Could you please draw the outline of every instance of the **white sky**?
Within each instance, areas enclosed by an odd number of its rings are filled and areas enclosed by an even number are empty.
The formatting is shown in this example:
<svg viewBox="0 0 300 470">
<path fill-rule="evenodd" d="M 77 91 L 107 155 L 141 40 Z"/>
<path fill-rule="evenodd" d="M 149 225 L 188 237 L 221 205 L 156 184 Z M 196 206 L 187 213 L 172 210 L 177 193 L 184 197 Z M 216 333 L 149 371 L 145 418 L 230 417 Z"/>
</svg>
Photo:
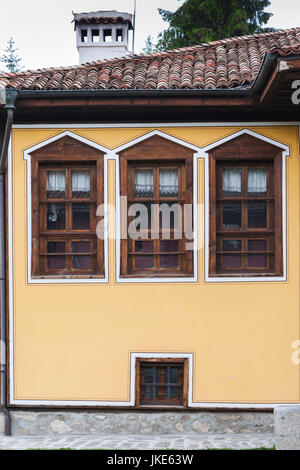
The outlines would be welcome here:
<svg viewBox="0 0 300 470">
<path fill-rule="evenodd" d="M 37 0 L 15 0 L 11 2 L 3 2 L 1 9 L 0 50 L 1 56 L 8 40 L 12 36 L 15 41 L 15 45 L 19 50 L 19 55 L 22 59 L 22 64 L 25 69 L 35 69 L 45 67 L 73 65 L 78 63 L 78 53 L 76 48 L 74 26 L 71 22 L 73 18 L 72 12 L 83 12 L 103 10 L 117 10 L 125 12 L 132 12 L 134 0 L 52 0 L 48 2 Z M 174 11 L 182 4 L 184 0 L 137 0 L 136 37 L 136 44 L 135 51 L 140 52 L 145 43 L 146 37 L 150 34 L 156 39 L 157 34 L 167 27 L 167 23 L 163 22 L 156 8 L 161 8 Z M 300 0 L 272 0 L 271 5 L 267 10 L 274 14 L 268 25 L 278 28 L 288 28 L 300 26 Z"/>
</svg>

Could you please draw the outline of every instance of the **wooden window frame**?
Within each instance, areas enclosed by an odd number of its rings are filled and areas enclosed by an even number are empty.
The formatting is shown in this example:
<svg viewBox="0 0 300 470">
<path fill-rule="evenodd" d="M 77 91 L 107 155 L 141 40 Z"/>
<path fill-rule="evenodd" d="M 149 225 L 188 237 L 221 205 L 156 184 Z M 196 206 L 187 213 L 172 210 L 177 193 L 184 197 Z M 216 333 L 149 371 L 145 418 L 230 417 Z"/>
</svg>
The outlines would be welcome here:
<svg viewBox="0 0 300 470">
<path fill-rule="evenodd" d="M 31 178 L 32 195 L 31 199 L 32 211 L 32 251 L 31 270 L 33 278 L 54 279 L 73 279 L 104 278 L 104 241 L 97 237 L 96 228 L 98 221 L 96 217 L 96 210 L 98 206 L 104 203 L 104 153 L 70 137 L 65 137 L 32 153 Z M 46 193 L 46 172 L 50 170 L 59 170 L 64 169 L 69 176 L 68 185 L 64 199 L 55 199 L 56 203 L 62 202 L 66 204 L 65 208 L 66 226 L 64 230 L 47 230 L 45 210 L 48 200 Z M 70 186 L 71 170 L 86 170 L 89 169 L 91 177 L 90 184 L 90 198 L 72 198 Z M 66 267 L 62 269 L 48 269 L 46 261 L 47 242 L 66 242 Z M 91 269 L 74 268 L 71 262 L 73 258 L 72 242 L 91 242 Z M 71 229 L 72 205 L 76 203 L 90 203 L 90 229 Z"/>
<path fill-rule="evenodd" d="M 135 406 L 141 408 L 184 408 L 188 407 L 189 365 L 189 360 L 186 358 L 136 358 L 135 393 Z M 143 365 L 151 365 L 151 364 L 159 366 L 178 365 L 182 365 L 183 372 L 182 383 L 182 403 L 170 403 L 165 402 L 153 403 L 145 404 L 141 403 L 141 369 Z"/>
<path fill-rule="evenodd" d="M 155 278 L 189 277 L 193 276 L 193 250 L 186 250 L 186 242 L 193 242 L 185 238 L 184 224 L 191 226 L 193 225 L 193 221 L 188 220 L 188 214 L 185 221 L 183 215 L 182 232 L 182 238 L 178 239 L 179 245 L 178 253 L 179 257 L 178 268 L 159 268 L 157 260 L 161 253 L 159 247 L 159 240 L 153 238 L 154 244 L 154 253 L 155 261 L 154 268 L 149 269 L 145 268 L 138 271 L 135 271 L 129 261 L 130 256 L 134 255 L 134 246 L 128 235 L 128 224 L 129 222 L 127 217 L 129 204 L 151 202 L 155 204 L 174 201 L 180 203 L 184 215 L 184 204 L 188 204 L 193 205 L 193 152 L 185 147 L 158 136 L 154 136 L 120 153 L 120 196 L 127 196 L 127 205 L 121 202 L 121 233 L 126 235 L 120 240 L 121 248 L 121 253 L 120 274 L 122 278 Z M 154 193 L 153 198 L 133 198 L 131 169 L 131 168 L 179 168 L 179 197 L 163 198 Z M 136 241 L 152 241 L 151 236 L 146 239 L 139 239 Z M 171 238 L 162 240 L 164 241 L 174 240 Z"/>
<path fill-rule="evenodd" d="M 250 136 L 242 136 L 231 142 L 222 145 L 210 151 L 209 156 L 209 171 L 210 175 L 209 188 L 209 277 L 271 277 L 283 275 L 282 205 L 282 150 L 275 146 Z M 218 212 L 218 204 L 222 204 L 225 199 L 230 200 L 231 197 L 220 197 L 221 187 L 220 175 L 218 170 L 229 166 L 241 168 L 245 167 L 252 168 L 264 166 L 271 169 L 267 171 L 268 179 L 268 194 L 256 200 L 266 200 L 267 206 L 267 227 L 250 229 L 247 225 L 246 216 L 246 209 L 249 200 L 254 199 L 245 193 L 245 177 L 242 183 L 242 195 L 231 200 L 241 200 L 242 207 L 241 211 L 242 223 L 241 229 L 225 229 L 220 227 L 220 216 Z M 260 238 L 267 240 L 266 250 L 261 254 L 266 254 L 267 263 L 265 268 L 245 268 L 244 260 L 240 269 L 221 269 L 217 261 L 217 255 L 222 256 L 222 248 L 220 244 L 220 239 L 242 239 L 242 250 L 237 252 L 243 259 L 250 254 L 247 243 L 252 236 L 256 241 Z M 273 208 L 274 220 L 270 223 L 271 204 Z M 273 255 L 273 263 L 269 262 Z"/>
</svg>

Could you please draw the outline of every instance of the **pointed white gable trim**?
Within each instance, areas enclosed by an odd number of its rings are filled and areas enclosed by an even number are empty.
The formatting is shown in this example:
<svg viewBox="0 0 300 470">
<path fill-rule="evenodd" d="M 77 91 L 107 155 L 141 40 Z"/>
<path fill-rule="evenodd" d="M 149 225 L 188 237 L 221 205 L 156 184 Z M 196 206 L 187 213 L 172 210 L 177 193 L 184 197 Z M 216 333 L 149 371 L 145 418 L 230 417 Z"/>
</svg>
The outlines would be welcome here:
<svg viewBox="0 0 300 470">
<path fill-rule="evenodd" d="M 205 282 L 211 283 L 220 282 L 218 283 L 231 282 L 271 282 L 275 281 L 282 282 L 287 280 L 287 227 L 286 216 L 287 212 L 286 201 L 286 157 L 290 156 L 290 147 L 286 145 L 246 128 L 245 128 L 213 143 L 203 148 L 200 153 L 200 157 L 204 158 L 206 163 L 205 176 Z M 282 153 L 282 222 L 283 220 L 282 229 L 283 259 L 283 275 L 271 277 L 266 276 L 258 277 L 244 277 L 242 276 L 233 278 L 231 277 L 210 277 L 209 274 L 209 177 L 210 179 L 208 162 L 209 158 L 209 151 L 236 138 L 245 134 L 273 145 L 281 149 Z"/>
<path fill-rule="evenodd" d="M 197 153 L 199 152 L 201 148 L 192 144 L 188 143 L 187 142 L 159 130 L 154 130 L 150 132 L 129 142 L 118 147 L 114 149 L 113 148 L 113 152 L 117 154 L 128 148 L 129 148 L 154 136 L 158 136 L 173 142 L 190 149 Z"/>
<path fill-rule="evenodd" d="M 82 279 L 78 278 L 74 279 L 53 279 L 33 278 L 31 273 L 32 241 L 32 225 L 31 188 L 31 153 L 59 140 L 67 136 L 96 149 L 104 153 L 104 174 L 107 174 L 107 160 L 105 157 L 106 154 L 111 153 L 109 149 L 77 134 L 67 130 L 41 142 L 25 150 L 24 155 L 24 159 L 27 163 L 27 279 L 29 284 L 65 284 L 108 283 L 108 237 L 105 235 L 104 242 L 104 278 L 98 278 Z M 104 176 L 104 201 L 105 207 L 107 202 L 107 180 Z M 108 224 L 107 215 L 105 210 L 104 221 L 105 233 L 107 236 Z"/>
</svg>

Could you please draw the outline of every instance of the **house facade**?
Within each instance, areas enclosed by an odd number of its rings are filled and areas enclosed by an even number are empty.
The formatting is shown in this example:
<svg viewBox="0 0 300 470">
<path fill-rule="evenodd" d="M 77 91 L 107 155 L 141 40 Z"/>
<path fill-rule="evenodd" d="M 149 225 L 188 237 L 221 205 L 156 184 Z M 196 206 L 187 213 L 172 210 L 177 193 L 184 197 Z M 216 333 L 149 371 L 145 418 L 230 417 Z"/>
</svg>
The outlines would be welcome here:
<svg viewBox="0 0 300 470">
<path fill-rule="evenodd" d="M 271 411 L 278 404 L 300 404 L 299 354 L 299 175 L 299 110 L 297 88 L 300 63 L 300 28 L 225 40 L 178 50 L 106 60 L 63 69 L 47 69 L 0 76 L 2 90 L 3 184 L 5 191 L 6 270 L 2 285 L 2 336 L 5 340 L 6 358 L 2 376 L 2 402 L 6 421 L 10 411 L 32 409 L 74 410 L 85 409 L 132 412 L 173 412 L 211 410 L 241 410 Z"/>
</svg>

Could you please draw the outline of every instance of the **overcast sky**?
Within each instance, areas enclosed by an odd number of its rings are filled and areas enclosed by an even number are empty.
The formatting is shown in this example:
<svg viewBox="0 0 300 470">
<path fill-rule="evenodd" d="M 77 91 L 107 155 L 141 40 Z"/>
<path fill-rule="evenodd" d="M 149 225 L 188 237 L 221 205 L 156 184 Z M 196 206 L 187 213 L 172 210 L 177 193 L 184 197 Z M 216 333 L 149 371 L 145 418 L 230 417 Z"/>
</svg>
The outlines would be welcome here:
<svg viewBox="0 0 300 470">
<path fill-rule="evenodd" d="M 44 67 L 61 66 L 78 64 L 78 54 L 75 43 L 74 24 L 70 24 L 73 18 L 72 12 L 83 12 L 114 9 L 125 12 L 133 12 L 134 0 L 52 0 L 48 2 L 37 0 L 28 0 L 15 2 L 2 2 L 1 9 L 0 50 L 1 56 L 9 38 L 13 36 L 25 69 L 35 69 Z M 183 2 L 183 0 L 137 0 L 136 43 L 135 51 L 140 53 L 147 37 L 150 33 L 156 40 L 156 35 L 168 26 L 163 22 L 157 10 L 159 8 L 175 11 Z M 278 28 L 288 28 L 300 26 L 300 0 L 271 0 L 271 6 L 266 10 L 275 14 L 268 25 Z"/>
</svg>

